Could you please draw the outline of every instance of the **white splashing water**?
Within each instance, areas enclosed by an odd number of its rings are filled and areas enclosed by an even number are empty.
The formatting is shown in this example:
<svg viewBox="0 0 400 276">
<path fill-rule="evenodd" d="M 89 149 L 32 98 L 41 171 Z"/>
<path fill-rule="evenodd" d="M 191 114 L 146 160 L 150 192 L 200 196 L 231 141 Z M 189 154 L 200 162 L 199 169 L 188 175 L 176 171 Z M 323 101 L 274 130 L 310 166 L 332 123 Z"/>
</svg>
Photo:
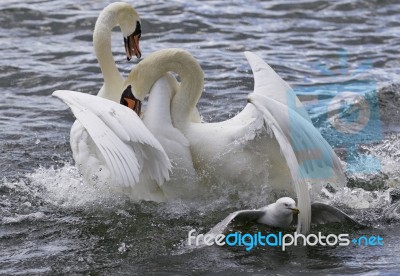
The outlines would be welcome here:
<svg viewBox="0 0 400 276">
<path fill-rule="evenodd" d="M 395 134 L 388 136 L 384 139 L 379 144 L 371 146 L 363 146 L 363 149 L 367 151 L 372 155 L 376 157 L 380 160 L 381 168 L 381 172 L 385 173 L 389 178 L 387 183 L 389 187 L 400 188 L 400 137 Z"/>
<path fill-rule="evenodd" d="M 71 207 L 79 207 L 94 203 L 98 204 L 106 200 L 112 199 L 113 195 L 97 187 L 85 184 L 76 167 L 75 167 L 70 164 L 66 164 L 64 167 L 55 169 L 54 167 L 46 168 L 40 167 L 33 172 L 28 174 L 23 178 L 13 182 L 6 179 L 3 180 L 3 186 L 10 189 L 38 198 L 50 204 L 68 208 Z"/>
<path fill-rule="evenodd" d="M 339 191 L 334 194 L 329 194 L 328 199 L 324 198 L 326 202 L 331 205 L 338 205 L 353 209 L 383 208 L 384 207 L 391 203 L 391 199 L 390 194 L 391 189 L 380 191 L 367 191 L 361 188 L 355 188 L 353 189 L 346 187 L 344 189 Z M 328 193 L 324 193 L 325 197 Z"/>
<path fill-rule="evenodd" d="M 12 182 L 8 181 L 4 178 L 3 185 L 6 187 L 41 199 L 42 201 L 62 207 L 69 208 L 83 207 L 89 205 L 101 205 L 102 203 L 111 201 L 120 202 L 120 196 L 113 194 L 108 190 L 103 187 L 97 187 L 85 184 L 76 167 L 70 164 L 66 164 L 63 168 L 38 168 L 32 173 L 25 175 L 25 178 Z M 400 188 L 399 180 L 400 172 L 399 164 L 400 156 L 400 139 L 389 137 L 379 144 L 371 146 L 364 146 L 365 150 L 378 157 L 381 162 L 382 172 L 390 176 L 385 181 L 385 188 L 380 190 L 371 191 L 367 191 L 361 188 L 345 188 L 335 193 L 331 193 L 326 190 L 323 190 L 322 196 L 317 196 L 317 201 L 322 201 L 328 204 L 345 207 L 358 210 L 374 208 L 384 209 L 392 203 L 390 194 L 393 189 Z M 205 205 L 200 205 L 204 212 L 218 209 L 228 204 L 235 206 L 235 202 L 230 202 L 230 196 L 224 193 L 221 198 L 217 198 Z M 188 212 L 187 207 L 189 205 L 178 201 L 161 207 L 162 208 L 169 210 L 173 213 Z M 40 219 L 40 213 L 32 213 L 30 216 L 8 217 L 4 223 L 11 222 L 14 220 Z M 259 199 L 253 198 L 257 202 L 248 203 L 254 208 L 262 206 L 253 206 L 259 204 Z M 364 178 L 360 174 L 359 178 Z M 231 190 L 234 192 L 234 186 Z"/>
<path fill-rule="evenodd" d="M 353 188 L 346 187 L 342 190 L 338 191 L 335 193 L 331 193 L 325 189 L 322 192 L 322 196 L 318 197 L 318 200 L 332 205 L 341 206 L 351 209 L 361 210 L 372 209 L 382 209 L 384 214 L 395 205 L 399 204 L 393 201 L 391 194 L 394 191 L 400 189 L 400 139 L 395 135 L 391 135 L 382 140 L 379 144 L 369 145 L 363 145 L 361 149 L 378 159 L 380 163 L 380 170 L 381 174 L 374 178 L 374 175 L 361 173 L 350 175 L 358 181 L 371 184 L 372 188 L 375 184 L 377 188 L 371 191 L 365 190 L 359 187 Z M 356 162 L 359 163 L 363 162 L 363 156 Z M 383 184 L 379 184 L 378 182 L 383 182 Z"/>
<path fill-rule="evenodd" d="M 42 212 L 36 212 L 34 213 L 33 213 L 22 215 L 8 216 L 10 217 L 3 217 L 1 221 L 2 221 L 3 224 L 7 224 L 18 223 L 24 221 L 31 221 L 40 220 L 45 218 L 45 214 Z"/>
</svg>

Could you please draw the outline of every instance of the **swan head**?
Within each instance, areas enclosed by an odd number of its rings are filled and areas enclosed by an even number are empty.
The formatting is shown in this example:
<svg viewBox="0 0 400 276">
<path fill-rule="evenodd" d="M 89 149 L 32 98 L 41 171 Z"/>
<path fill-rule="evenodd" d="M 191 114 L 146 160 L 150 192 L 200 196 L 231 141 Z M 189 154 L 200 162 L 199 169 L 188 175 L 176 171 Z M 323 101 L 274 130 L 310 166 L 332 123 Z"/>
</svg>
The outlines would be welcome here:
<svg viewBox="0 0 400 276">
<path fill-rule="evenodd" d="M 140 21 L 136 21 L 136 27 L 134 31 L 130 34 L 126 36 L 124 35 L 124 42 L 127 59 L 129 61 L 132 57 L 134 55 L 138 58 L 142 57 L 141 56 L 141 51 L 139 45 L 139 41 L 141 37 L 141 26 Z M 121 28 L 122 30 L 122 25 Z"/>
<path fill-rule="evenodd" d="M 122 31 L 124 38 L 125 49 L 127 58 L 129 61 L 134 54 L 137 58 L 141 58 L 141 53 L 139 45 L 139 41 L 141 37 L 141 21 L 138 14 L 134 8 L 128 4 L 121 2 L 116 2 L 118 3 L 113 3 L 116 11 L 117 11 L 116 16 L 116 20 Z"/>
<path fill-rule="evenodd" d="M 275 210 L 284 216 L 292 216 L 293 214 L 297 214 L 296 215 L 300 213 L 299 209 L 296 207 L 296 203 L 292 198 L 288 197 L 284 197 L 279 199 L 278 199 L 275 204 Z"/>
<path fill-rule="evenodd" d="M 120 103 L 121 104 L 126 106 L 136 112 L 140 118 L 141 112 L 141 108 L 142 104 L 141 100 L 137 99 L 132 92 L 132 87 L 130 84 L 123 92 L 121 96 Z"/>
<path fill-rule="evenodd" d="M 121 2 L 115 2 L 104 8 L 97 19 L 93 36 L 93 40 L 95 51 L 101 51 L 104 47 L 104 43 L 110 43 L 110 33 L 114 27 L 119 26 L 123 34 L 127 59 L 130 60 L 134 54 L 138 58 L 142 57 L 139 45 L 139 40 L 141 36 L 141 21 L 139 16 L 135 9 L 129 4 Z"/>
</svg>

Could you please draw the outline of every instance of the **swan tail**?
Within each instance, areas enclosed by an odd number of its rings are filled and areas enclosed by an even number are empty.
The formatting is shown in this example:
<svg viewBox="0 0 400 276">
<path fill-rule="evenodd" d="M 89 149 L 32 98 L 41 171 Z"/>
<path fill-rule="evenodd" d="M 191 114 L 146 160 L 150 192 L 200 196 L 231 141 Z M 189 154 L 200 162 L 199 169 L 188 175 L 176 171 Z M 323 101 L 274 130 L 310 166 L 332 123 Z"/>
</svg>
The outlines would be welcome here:
<svg viewBox="0 0 400 276">
<path fill-rule="evenodd" d="M 162 146 L 145 126 L 138 116 L 128 108 L 124 106 L 103 98 L 74 91 L 60 90 L 53 92 L 53 96 L 57 97 L 69 106 L 76 118 L 82 125 L 90 136 L 110 172 L 111 184 L 116 186 L 127 187 L 134 187 L 140 181 L 139 177 L 143 170 L 146 172 L 146 176 L 156 181 L 158 185 L 162 185 L 164 181 L 169 179 L 169 173 L 171 169 L 171 164 Z"/>
</svg>

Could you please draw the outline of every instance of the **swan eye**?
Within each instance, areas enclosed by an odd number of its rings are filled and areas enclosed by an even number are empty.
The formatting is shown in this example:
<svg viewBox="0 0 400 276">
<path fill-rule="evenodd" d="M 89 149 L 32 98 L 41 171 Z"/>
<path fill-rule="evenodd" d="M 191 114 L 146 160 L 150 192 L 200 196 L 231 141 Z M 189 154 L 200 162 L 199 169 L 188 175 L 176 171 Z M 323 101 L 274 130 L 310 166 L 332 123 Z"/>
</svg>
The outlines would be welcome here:
<svg viewBox="0 0 400 276">
<path fill-rule="evenodd" d="M 289 206 L 286 202 L 284 205 L 285 207 L 289 207 Z"/>
</svg>

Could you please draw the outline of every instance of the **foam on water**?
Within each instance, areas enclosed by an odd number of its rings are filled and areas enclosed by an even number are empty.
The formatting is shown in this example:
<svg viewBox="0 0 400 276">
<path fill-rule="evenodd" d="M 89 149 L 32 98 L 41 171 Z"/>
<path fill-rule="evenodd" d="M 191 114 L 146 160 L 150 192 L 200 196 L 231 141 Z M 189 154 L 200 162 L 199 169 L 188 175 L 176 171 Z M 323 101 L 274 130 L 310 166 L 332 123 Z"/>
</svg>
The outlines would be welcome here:
<svg viewBox="0 0 400 276">
<path fill-rule="evenodd" d="M 388 186 L 395 188 L 400 188 L 400 136 L 395 134 L 389 135 L 378 144 L 372 145 L 366 145 L 362 147 L 363 149 L 379 159 L 381 167 L 381 172 L 386 174 L 388 177 Z"/>
<path fill-rule="evenodd" d="M 3 217 L 2 219 L 2 223 L 5 224 L 19 223 L 23 221 L 39 221 L 44 218 L 45 218 L 45 214 L 42 212 L 34 212 L 36 213 L 32 213 L 24 215 L 18 215 L 11 217 Z"/>
<path fill-rule="evenodd" d="M 118 197 L 101 188 L 90 185 L 84 183 L 76 167 L 68 163 L 66 163 L 63 167 L 55 169 L 54 167 L 47 168 L 41 167 L 32 172 L 27 174 L 22 178 L 17 181 L 9 181 L 4 178 L 2 186 L 6 188 L 11 189 L 19 193 L 25 194 L 29 197 L 34 198 L 38 198 L 48 204 L 54 205 L 65 208 L 71 208 L 82 207 L 95 204 L 100 205 L 105 202 L 111 200 L 118 200 Z"/>
<path fill-rule="evenodd" d="M 40 167 L 17 180 L 10 181 L 4 178 L 3 183 L 0 187 L 10 189 L 26 195 L 27 199 L 22 204 L 26 207 L 30 207 L 29 198 L 37 198 L 49 204 L 65 208 L 76 208 L 92 205 L 100 205 L 110 201 L 115 204 L 123 202 L 127 197 L 111 193 L 109 189 L 100 186 L 93 186 L 84 183 L 82 178 L 75 166 L 67 162 L 63 166 L 56 168 L 52 167 L 48 168 Z M 349 183 L 347 188 L 335 192 L 324 190 L 321 197 L 316 197 L 331 204 L 353 209 L 386 208 L 392 203 L 391 193 L 395 190 L 400 188 L 400 170 L 398 164 L 400 157 L 400 138 L 396 135 L 388 135 L 379 143 L 361 146 L 362 150 L 379 159 L 381 171 L 380 175 L 364 173 L 348 173 Z M 238 195 L 237 187 L 223 183 L 212 183 L 210 188 L 213 192 L 217 192 L 218 196 L 208 201 L 204 198 L 199 198 L 198 202 L 178 199 L 162 207 L 165 212 L 166 208 L 173 213 L 186 212 L 189 206 L 196 206 L 204 211 L 212 211 L 226 205 L 239 208 L 244 206 L 256 208 L 263 204 L 268 204 L 270 200 L 266 198 L 267 189 L 262 193 L 253 193 L 249 186 Z M 359 156 L 355 163 L 365 167 L 363 156 Z M 10 207 L 11 203 L 5 200 L 1 205 Z M 21 217 L 15 219 L 29 219 L 29 217 Z M 34 212 L 32 218 L 38 214 Z M 367 182 L 368 187 L 364 186 Z"/>
<path fill-rule="evenodd" d="M 47 204 L 53 205 L 64 208 L 77 208 L 91 206 L 101 207 L 105 203 L 115 209 L 118 214 L 125 213 L 121 207 L 120 202 L 129 201 L 127 197 L 111 193 L 108 189 L 85 184 L 76 167 L 68 163 L 62 167 L 57 169 L 53 167 L 47 168 L 41 167 L 17 181 L 9 181 L 5 178 L 1 187 L 13 190 L 26 196 L 26 201 L 22 203 L 26 207 L 31 207 L 30 198 L 38 198 Z M 346 209 L 360 210 L 373 209 L 387 210 L 393 203 L 392 192 L 400 188 L 397 163 L 399 151 L 396 146 L 400 145 L 397 138 L 389 137 L 380 144 L 367 147 L 370 151 L 380 158 L 383 173 L 390 174 L 390 177 L 383 177 L 379 180 L 384 182 L 382 189 L 364 189 L 361 184 L 365 181 L 373 185 L 370 174 L 353 174 L 348 177 L 360 185 L 333 192 L 324 189 L 321 194 L 316 196 L 317 200 Z M 237 190 L 234 186 L 226 190 L 226 183 L 221 186 L 224 192 L 208 201 L 204 198 L 200 201 L 178 199 L 168 203 L 161 203 L 157 209 L 167 217 L 177 217 L 191 212 L 194 207 L 201 213 L 214 212 L 222 207 L 239 208 L 247 207 L 254 208 L 261 207 L 260 205 L 269 203 L 268 199 L 255 196 L 251 191 L 245 191 L 238 197 Z M 25 214 L 17 214 L 3 218 L 3 223 L 11 223 L 26 220 L 42 219 L 44 215 L 42 211 Z M 11 203 L 4 201 L 3 206 L 10 207 Z M 218 190 L 218 183 L 214 183 L 213 190 Z M 147 204 L 145 201 L 138 204 Z"/>
</svg>

